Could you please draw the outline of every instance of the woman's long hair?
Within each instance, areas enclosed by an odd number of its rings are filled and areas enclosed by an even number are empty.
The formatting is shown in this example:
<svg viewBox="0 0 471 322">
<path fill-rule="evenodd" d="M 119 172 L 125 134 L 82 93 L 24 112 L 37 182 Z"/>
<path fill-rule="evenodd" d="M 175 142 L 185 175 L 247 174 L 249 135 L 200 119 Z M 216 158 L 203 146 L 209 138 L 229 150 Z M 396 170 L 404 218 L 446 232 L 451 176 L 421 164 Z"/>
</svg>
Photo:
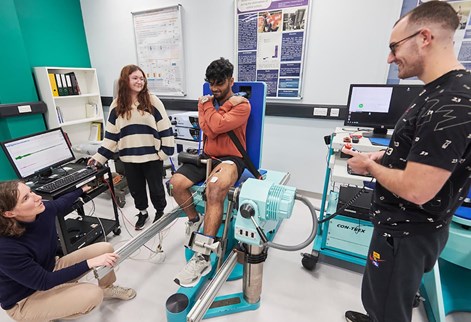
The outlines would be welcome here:
<svg viewBox="0 0 471 322">
<path fill-rule="evenodd" d="M 132 99 L 130 93 L 131 91 L 129 87 L 129 75 L 138 70 L 142 72 L 144 79 L 144 84 L 143 89 L 139 92 L 138 97 L 139 105 L 138 110 L 144 111 L 152 113 L 152 106 L 150 100 L 150 96 L 148 90 L 147 84 L 147 80 L 145 74 L 142 69 L 138 66 L 134 65 L 128 65 L 122 68 L 120 76 L 118 83 L 118 88 L 117 107 L 116 105 L 115 110 L 117 117 L 126 117 L 127 120 L 131 117 L 132 103 L 133 105 Z"/>
<path fill-rule="evenodd" d="M 20 181 L 18 180 L 14 180 L 12 181 L 6 181 L 0 183 L 0 236 L 6 236 L 19 237 L 24 233 L 25 229 L 17 220 L 13 218 L 5 217 L 5 212 L 13 210 L 16 206 L 18 202 L 19 194 L 18 188 Z"/>
</svg>

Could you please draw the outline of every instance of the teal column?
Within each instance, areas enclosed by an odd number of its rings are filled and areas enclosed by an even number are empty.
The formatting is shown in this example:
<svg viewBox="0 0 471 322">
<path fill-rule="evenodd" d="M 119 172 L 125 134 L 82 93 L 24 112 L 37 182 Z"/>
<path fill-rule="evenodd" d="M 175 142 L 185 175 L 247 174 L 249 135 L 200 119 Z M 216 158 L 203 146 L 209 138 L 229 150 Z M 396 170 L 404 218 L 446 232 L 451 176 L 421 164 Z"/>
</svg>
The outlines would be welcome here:
<svg viewBox="0 0 471 322">
<path fill-rule="evenodd" d="M 5 49 L 0 51 L 0 64 L 2 72 L 2 77 L 0 77 L 0 104 L 37 101 L 38 99 L 27 53 L 23 39 L 15 5 L 14 0 L 3 0 L 0 6 L 0 31 L 1 47 Z M 3 118 L 0 119 L 0 141 L 4 141 L 12 138 L 29 134 L 38 131 L 45 130 L 44 121 L 42 115 L 37 115 L 18 116 Z M 0 180 L 8 180 L 17 178 L 7 159 L 2 150 L 0 152 L 0 167 L 3 169 L 0 172 Z"/>
<path fill-rule="evenodd" d="M 28 56 L 22 34 L 14 0 L 2 0 L 0 7 L 0 45 L 4 50 L 0 50 L 0 64 L 2 72 L 2 77 L 0 77 L 0 104 L 35 101 L 38 100 Z"/>
</svg>

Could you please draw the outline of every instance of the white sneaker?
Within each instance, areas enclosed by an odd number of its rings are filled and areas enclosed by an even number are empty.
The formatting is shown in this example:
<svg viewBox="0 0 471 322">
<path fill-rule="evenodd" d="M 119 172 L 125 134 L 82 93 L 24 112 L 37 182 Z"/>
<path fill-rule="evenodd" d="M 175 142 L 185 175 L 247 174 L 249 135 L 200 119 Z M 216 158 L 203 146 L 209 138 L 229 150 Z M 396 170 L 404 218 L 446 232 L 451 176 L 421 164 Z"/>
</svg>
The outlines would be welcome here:
<svg viewBox="0 0 471 322">
<path fill-rule="evenodd" d="M 190 287 L 195 286 L 199 282 L 201 277 L 206 275 L 210 272 L 212 267 L 210 261 L 205 259 L 203 255 L 196 253 L 194 255 L 184 268 L 183 270 L 178 273 L 174 280 L 177 284 L 183 287 Z"/>
<path fill-rule="evenodd" d="M 128 300 L 132 299 L 136 296 L 136 292 L 135 290 L 131 288 L 127 288 L 115 285 L 112 285 L 102 290 L 104 294 L 104 299 L 113 299 Z"/>
<path fill-rule="evenodd" d="M 203 217 L 198 212 L 198 216 L 199 220 L 197 222 L 193 222 L 189 220 L 185 223 L 185 232 L 187 239 L 189 239 L 193 233 L 193 232 L 198 231 L 203 222 Z"/>
</svg>

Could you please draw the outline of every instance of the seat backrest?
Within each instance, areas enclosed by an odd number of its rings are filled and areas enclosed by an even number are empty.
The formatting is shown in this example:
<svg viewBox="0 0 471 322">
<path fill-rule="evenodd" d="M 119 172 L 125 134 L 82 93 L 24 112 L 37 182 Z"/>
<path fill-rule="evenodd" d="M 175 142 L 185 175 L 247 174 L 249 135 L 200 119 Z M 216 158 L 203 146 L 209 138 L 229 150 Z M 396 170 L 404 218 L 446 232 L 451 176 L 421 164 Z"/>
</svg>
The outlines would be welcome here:
<svg viewBox="0 0 471 322">
<path fill-rule="evenodd" d="M 244 92 L 248 94 L 248 99 L 251 105 L 251 111 L 247 125 L 246 132 L 246 140 L 247 152 L 256 169 L 260 169 L 261 166 L 262 156 L 263 132 L 266 100 L 266 84 L 263 82 L 235 82 L 232 88 L 233 93 L 239 93 Z M 210 95 L 209 83 L 205 83 L 203 86 L 203 95 Z"/>
</svg>

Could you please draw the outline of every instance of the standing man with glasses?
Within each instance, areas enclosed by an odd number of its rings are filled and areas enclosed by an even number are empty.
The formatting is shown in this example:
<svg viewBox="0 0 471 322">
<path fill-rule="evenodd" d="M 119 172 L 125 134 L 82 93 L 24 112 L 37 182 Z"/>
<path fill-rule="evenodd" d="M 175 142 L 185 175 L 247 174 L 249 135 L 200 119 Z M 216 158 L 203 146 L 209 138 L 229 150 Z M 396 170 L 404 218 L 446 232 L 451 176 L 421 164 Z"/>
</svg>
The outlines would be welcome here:
<svg viewBox="0 0 471 322">
<path fill-rule="evenodd" d="M 424 273 L 432 270 L 447 241 L 451 218 L 466 196 L 470 187 L 471 157 L 471 75 L 458 61 L 454 52 L 454 34 L 459 25 L 457 13 L 448 3 L 440 1 L 429 1 L 417 7 L 400 19 L 393 28 L 390 39 L 388 62 L 397 64 L 400 79 L 416 76 L 425 83 L 424 90 L 414 101 L 396 125 L 389 147 L 384 152 L 364 153 L 342 149 L 351 156 L 348 163 L 356 173 L 369 173 L 376 178 L 376 187 L 373 198 L 371 218 L 374 228 L 362 285 L 362 302 L 368 315 L 350 311 L 345 314 L 346 320 L 352 322 L 411 322 L 413 303 Z"/>
</svg>

